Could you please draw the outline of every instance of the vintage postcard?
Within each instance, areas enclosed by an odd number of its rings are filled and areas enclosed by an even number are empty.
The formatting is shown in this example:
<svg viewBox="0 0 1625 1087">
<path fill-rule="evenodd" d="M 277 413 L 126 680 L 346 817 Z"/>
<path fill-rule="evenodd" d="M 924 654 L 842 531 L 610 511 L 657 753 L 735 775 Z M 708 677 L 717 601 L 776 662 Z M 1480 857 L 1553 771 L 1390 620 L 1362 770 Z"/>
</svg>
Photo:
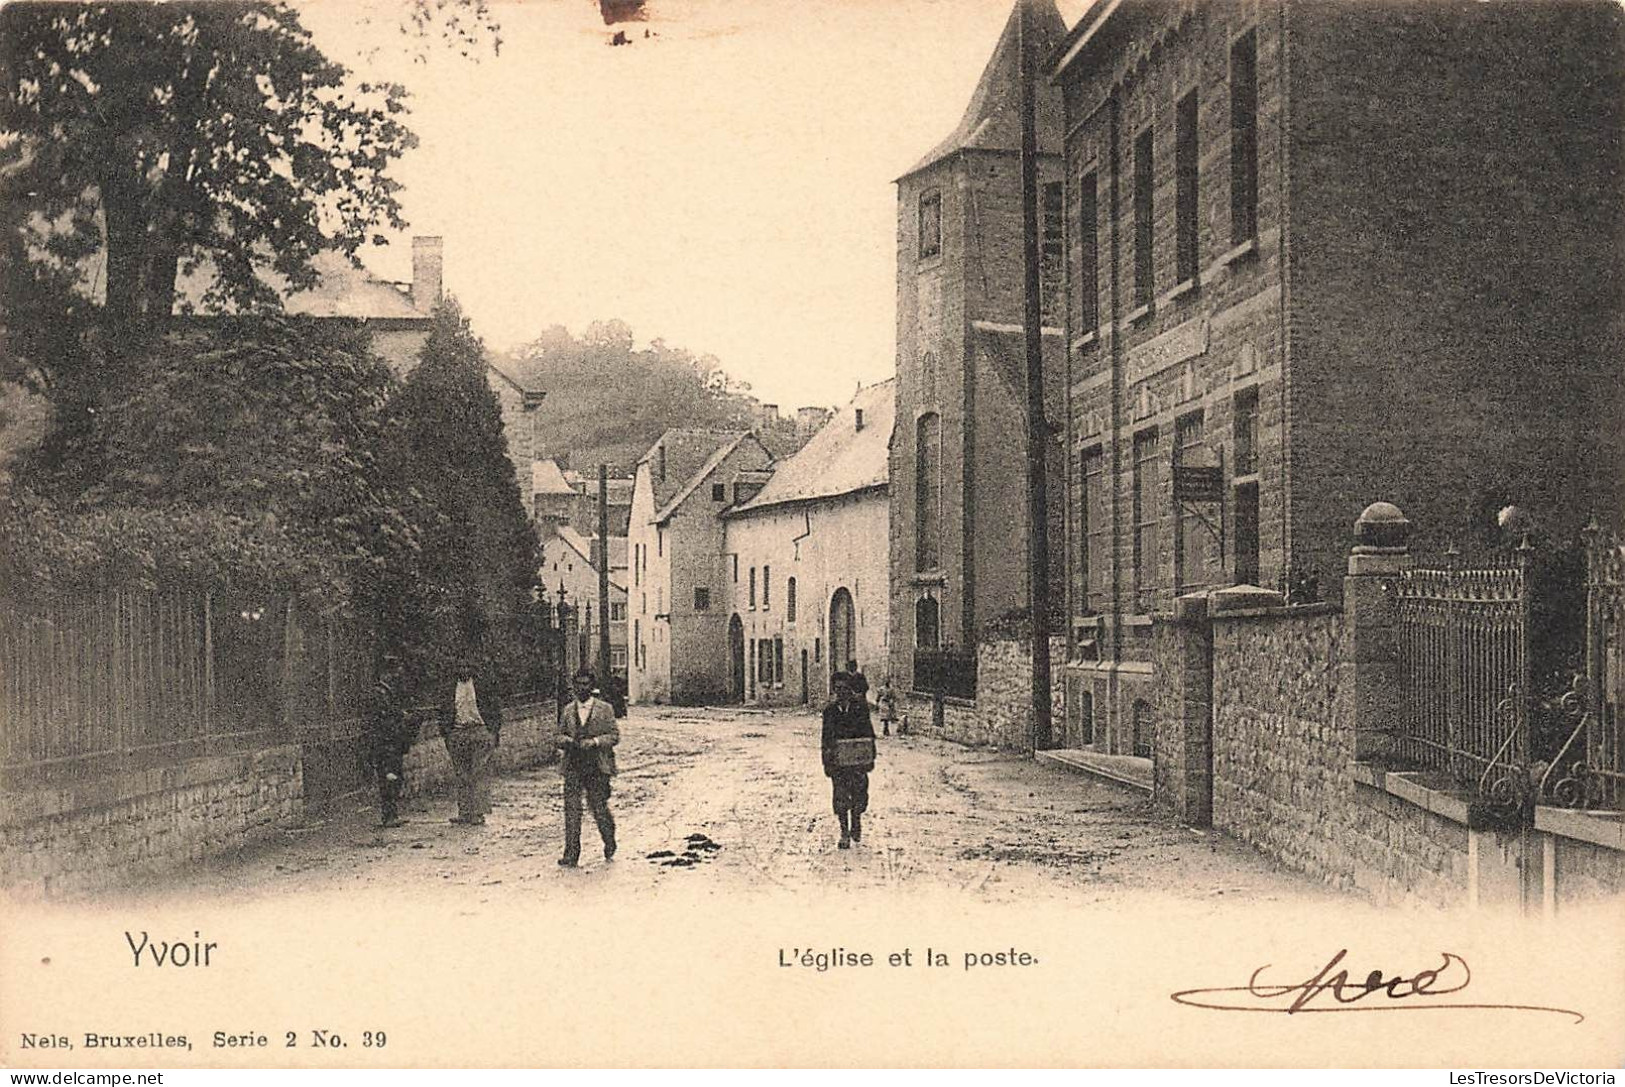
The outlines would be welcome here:
<svg viewBox="0 0 1625 1087">
<path fill-rule="evenodd" d="M 0 1064 L 13 1069 L 580 1067 L 1403 1067 L 1549 1071 L 1548 1083 L 1614 1083 L 1625 1055 L 1625 9 L 1613 2 L 1206 0 L 247 0 L 197 3 L 11 3 L 0 6 L 0 892 Z"/>
</svg>

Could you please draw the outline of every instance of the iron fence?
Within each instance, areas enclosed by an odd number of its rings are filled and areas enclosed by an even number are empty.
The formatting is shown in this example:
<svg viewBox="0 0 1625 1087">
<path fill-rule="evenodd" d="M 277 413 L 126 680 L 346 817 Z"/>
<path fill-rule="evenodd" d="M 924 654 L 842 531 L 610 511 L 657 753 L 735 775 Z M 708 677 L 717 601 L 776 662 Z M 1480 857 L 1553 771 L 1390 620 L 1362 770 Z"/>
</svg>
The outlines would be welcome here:
<svg viewBox="0 0 1625 1087">
<path fill-rule="evenodd" d="M 0 774 L 7 780 L 53 781 L 171 763 L 197 755 L 242 750 L 272 742 L 322 742 L 358 736 L 360 699 L 370 682 L 371 653 L 365 633 L 353 620 L 301 609 L 291 598 L 234 596 L 228 593 L 149 593 L 112 591 L 81 598 L 0 603 Z"/>
<path fill-rule="evenodd" d="M 1557 702 L 1563 716 L 1571 723 L 1561 747 L 1545 767 L 1540 780 L 1540 799 L 1565 807 L 1618 810 L 1625 809 L 1625 716 L 1620 712 L 1625 700 L 1625 544 L 1616 534 L 1604 532 L 1593 523 L 1585 532 L 1586 585 L 1585 672 L 1577 677 L 1571 690 Z"/>
<path fill-rule="evenodd" d="M 1531 751 L 1529 615 L 1531 602 L 1525 560 L 1513 568 L 1456 570 L 1422 569 L 1401 572 L 1395 583 L 1397 625 L 1396 646 L 1404 690 L 1393 753 L 1404 764 L 1441 773 L 1457 786 L 1470 788 L 1499 809 L 1521 810 L 1525 804 Z"/>
</svg>

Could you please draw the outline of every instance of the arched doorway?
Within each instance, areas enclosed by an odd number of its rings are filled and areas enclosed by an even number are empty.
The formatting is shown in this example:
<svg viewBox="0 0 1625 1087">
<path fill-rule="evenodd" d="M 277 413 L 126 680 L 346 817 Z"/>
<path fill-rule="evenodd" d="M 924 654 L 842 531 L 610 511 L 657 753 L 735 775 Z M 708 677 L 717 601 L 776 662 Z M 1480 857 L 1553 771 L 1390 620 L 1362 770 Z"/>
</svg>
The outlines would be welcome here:
<svg viewBox="0 0 1625 1087">
<path fill-rule="evenodd" d="M 736 614 L 731 617 L 729 624 L 730 676 L 732 700 L 737 703 L 744 703 L 746 678 L 745 641 L 741 618 Z"/>
<path fill-rule="evenodd" d="M 836 590 L 830 601 L 828 637 L 829 652 L 828 657 L 831 675 L 844 670 L 848 661 L 856 658 L 855 643 L 855 609 L 850 592 L 843 587 Z"/>
</svg>

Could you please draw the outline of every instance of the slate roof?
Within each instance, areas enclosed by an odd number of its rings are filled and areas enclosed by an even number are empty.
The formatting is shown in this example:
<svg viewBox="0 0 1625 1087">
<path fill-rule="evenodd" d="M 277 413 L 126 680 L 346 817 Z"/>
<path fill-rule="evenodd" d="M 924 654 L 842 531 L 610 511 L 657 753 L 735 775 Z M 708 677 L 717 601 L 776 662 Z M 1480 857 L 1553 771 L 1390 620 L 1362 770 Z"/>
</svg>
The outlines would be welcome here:
<svg viewBox="0 0 1625 1087">
<path fill-rule="evenodd" d="M 295 315 L 373 320 L 381 319 L 430 321 L 430 312 L 416 307 L 406 291 L 354 264 L 343 253 L 329 250 L 318 253 L 311 262 L 320 279 L 311 290 L 288 292 L 286 280 L 269 271 L 260 271 L 261 279 L 283 297 L 285 311 Z M 215 277 L 211 266 L 206 260 L 188 275 L 183 270 L 176 279 L 175 312 L 220 312 L 204 309 L 203 298 Z"/>
<path fill-rule="evenodd" d="M 675 495 L 694 480 L 694 476 L 712 457 L 721 446 L 734 446 L 750 432 L 743 430 L 692 428 L 673 428 L 666 431 L 639 459 L 638 464 L 649 463 L 654 508 L 663 510 Z M 657 452 L 663 444 L 666 450 L 666 473 L 663 481 L 659 472 Z"/>
<path fill-rule="evenodd" d="M 752 432 L 746 431 L 717 448 L 655 515 L 653 522 L 658 524 L 668 519 L 681 505 L 734 450 L 748 440 L 761 444 Z"/>
<path fill-rule="evenodd" d="M 584 536 L 568 525 L 561 525 L 555 531 L 555 535 L 575 551 L 586 564 L 596 570 L 593 561 L 594 544 L 596 536 L 588 537 Z M 615 570 L 628 568 L 625 561 L 626 547 L 626 538 L 610 537 L 610 583 L 614 588 L 625 590 L 626 586 L 624 576 L 618 576 Z M 616 563 L 617 542 L 622 559 L 620 563 Z"/>
<path fill-rule="evenodd" d="M 776 466 L 773 476 L 756 496 L 727 513 L 731 516 L 747 514 L 760 509 L 788 503 L 835 497 L 888 484 L 889 476 L 889 448 L 895 416 L 895 378 L 860 389 L 851 402 L 837 410 L 800 450 Z M 856 429 L 856 411 L 864 412 L 863 429 Z"/>
<path fill-rule="evenodd" d="M 963 117 L 954 131 L 905 173 L 906 178 L 964 149 L 1020 151 L 1021 141 L 1019 46 L 1019 12 L 1025 0 L 1017 0 L 991 57 L 980 78 Z M 1045 79 L 1045 61 L 1066 37 L 1067 30 L 1053 0 L 1037 0 L 1032 6 L 1035 17 L 1029 31 L 1038 37 L 1034 58 L 1037 71 L 1035 79 L 1037 145 L 1040 152 L 1060 153 L 1063 145 L 1064 121 L 1060 91 Z"/>
<path fill-rule="evenodd" d="M 556 462 L 551 459 L 532 462 L 532 495 L 572 495 L 576 493 L 569 485 Z"/>
</svg>

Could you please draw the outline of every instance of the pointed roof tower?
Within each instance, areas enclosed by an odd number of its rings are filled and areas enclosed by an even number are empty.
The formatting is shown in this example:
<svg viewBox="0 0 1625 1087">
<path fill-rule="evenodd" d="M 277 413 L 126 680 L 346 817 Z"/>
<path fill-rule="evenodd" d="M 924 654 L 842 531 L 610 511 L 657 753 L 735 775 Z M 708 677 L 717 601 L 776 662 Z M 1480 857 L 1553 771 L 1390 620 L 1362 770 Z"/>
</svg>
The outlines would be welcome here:
<svg viewBox="0 0 1625 1087">
<path fill-rule="evenodd" d="M 1016 0 L 994 51 L 979 80 L 966 111 L 955 130 L 902 176 L 908 177 L 960 151 L 974 149 L 1019 152 L 1021 144 L 1020 23 L 1023 4 L 1032 12 L 1028 32 L 1033 36 L 1038 152 L 1058 154 L 1062 151 L 1064 128 L 1061 92 L 1046 79 L 1047 60 L 1066 38 L 1066 27 L 1053 0 Z"/>
</svg>

